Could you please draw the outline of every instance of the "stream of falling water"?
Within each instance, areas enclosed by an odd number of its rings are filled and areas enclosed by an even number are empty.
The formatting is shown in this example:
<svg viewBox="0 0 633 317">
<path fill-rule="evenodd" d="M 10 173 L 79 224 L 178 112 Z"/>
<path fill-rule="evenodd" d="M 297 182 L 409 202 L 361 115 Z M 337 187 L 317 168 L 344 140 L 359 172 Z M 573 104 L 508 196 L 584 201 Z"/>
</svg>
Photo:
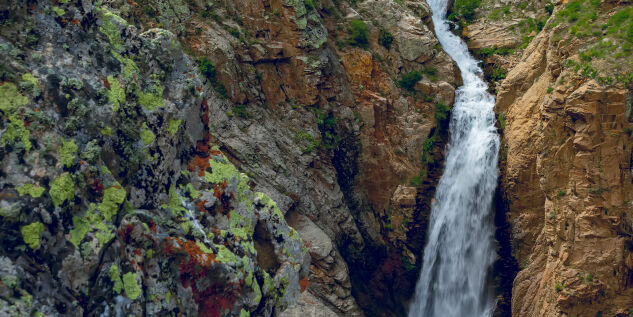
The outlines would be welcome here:
<svg viewBox="0 0 633 317">
<path fill-rule="evenodd" d="M 443 48 L 459 66 L 464 83 L 457 91 L 450 124 L 450 137 L 444 173 L 440 179 L 432 209 L 427 243 L 424 253 L 422 271 L 416 287 L 415 297 L 410 307 L 409 317 L 487 317 L 491 316 L 495 304 L 489 281 L 492 265 L 496 258 L 492 212 L 492 203 L 498 175 L 497 159 L 500 142 L 496 132 L 493 108 L 495 103 L 494 97 L 487 92 L 487 85 L 482 78 L 482 71 L 462 40 L 451 32 L 446 17 L 448 0 L 427 0 L 432 10 L 436 34 Z"/>
</svg>

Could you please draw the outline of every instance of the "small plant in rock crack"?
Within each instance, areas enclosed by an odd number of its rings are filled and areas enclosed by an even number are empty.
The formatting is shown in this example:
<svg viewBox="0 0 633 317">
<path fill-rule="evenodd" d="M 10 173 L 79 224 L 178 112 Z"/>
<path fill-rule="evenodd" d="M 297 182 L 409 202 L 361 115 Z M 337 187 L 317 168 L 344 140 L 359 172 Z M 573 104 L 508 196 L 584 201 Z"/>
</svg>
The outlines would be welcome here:
<svg viewBox="0 0 633 317">
<path fill-rule="evenodd" d="M 379 44 L 386 48 L 388 51 L 391 47 L 391 45 L 394 39 L 393 35 L 388 32 L 384 30 L 381 30 L 379 34 L 379 36 L 378 40 Z"/>
<path fill-rule="evenodd" d="M 349 36 L 348 43 L 353 46 L 356 46 L 364 48 L 368 47 L 369 41 L 369 35 L 366 23 L 359 19 L 350 21 Z"/>
</svg>

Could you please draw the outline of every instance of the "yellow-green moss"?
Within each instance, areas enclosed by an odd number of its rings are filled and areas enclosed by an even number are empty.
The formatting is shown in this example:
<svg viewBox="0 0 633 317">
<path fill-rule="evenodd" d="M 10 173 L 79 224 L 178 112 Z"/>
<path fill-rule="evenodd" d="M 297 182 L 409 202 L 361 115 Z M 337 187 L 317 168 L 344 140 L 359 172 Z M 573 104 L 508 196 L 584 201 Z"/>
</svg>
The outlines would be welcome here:
<svg viewBox="0 0 633 317">
<path fill-rule="evenodd" d="M 26 105 L 28 102 L 28 98 L 20 94 L 15 84 L 11 83 L 5 83 L 0 86 L 0 110 L 7 114 L 13 113 L 15 111 L 20 107 Z"/>
<path fill-rule="evenodd" d="M 44 229 L 44 225 L 40 222 L 35 222 L 21 228 L 21 232 L 23 237 L 24 242 L 32 249 L 36 249 L 40 243 L 40 234 Z"/>
<path fill-rule="evenodd" d="M 49 194 L 51 197 L 55 206 L 57 207 L 61 205 L 66 201 L 74 200 L 74 188 L 75 184 L 71 176 L 67 171 L 59 176 L 51 182 L 51 187 L 49 191 Z"/>
<path fill-rule="evenodd" d="M 113 290 L 116 294 L 120 294 L 123 288 L 123 283 L 121 279 L 119 270 L 117 265 L 113 264 L 110 268 L 109 272 L 110 274 L 110 278 L 113 284 Z"/>
<path fill-rule="evenodd" d="M 146 123 L 144 122 L 142 126 L 140 135 L 142 140 L 144 144 L 149 145 L 153 143 L 155 139 L 155 136 L 153 132 L 149 129 L 148 128 Z"/>
<path fill-rule="evenodd" d="M 123 63 L 123 72 L 124 78 L 128 79 L 129 80 L 134 79 L 135 74 L 137 74 L 139 70 L 139 69 L 136 63 L 130 58 L 123 57 L 117 52 L 113 50 L 111 53 L 122 65 Z"/>
<path fill-rule="evenodd" d="M 56 6 L 54 6 L 53 9 L 58 16 L 61 16 L 65 14 L 65 10 L 60 8 Z"/>
<path fill-rule="evenodd" d="M 226 263 L 230 262 L 237 263 L 238 259 L 236 255 L 231 251 L 229 249 L 222 245 L 218 245 L 217 247 L 218 251 L 215 258 L 220 262 L 222 263 Z"/>
<path fill-rule="evenodd" d="M 221 183 L 224 181 L 228 181 L 233 176 L 239 176 L 239 173 L 235 167 L 235 166 L 230 163 L 221 163 L 215 160 L 211 159 L 209 161 L 211 169 L 212 169 L 212 173 L 206 172 L 204 177 L 206 182 L 215 183 Z"/>
<path fill-rule="evenodd" d="M 23 80 L 30 83 L 35 87 L 39 86 L 38 85 L 38 79 L 32 75 L 33 74 L 26 72 L 28 73 L 25 73 L 21 76 Z"/>
<path fill-rule="evenodd" d="M 60 155 L 62 164 L 67 167 L 69 167 L 73 165 L 78 149 L 78 147 L 75 143 L 74 139 L 69 140 L 71 141 L 66 141 L 62 139 L 62 146 L 60 150 Z"/>
<path fill-rule="evenodd" d="M 182 205 L 182 199 L 180 195 L 178 193 L 175 186 L 173 184 L 170 188 L 169 195 L 170 193 L 168 204 L 164 204 L 163 203 L 162 208 L 171 210 L 173 216 L 176 217 L 182 217 L 184 212 L 186 212 L 186 207 L 185 209 Z"/>
<path fill-rule="evenodd" d="M 117 111 L 125 102 L 126 98 L 125 91 L 122 86 L 118 79 L 117 79 L 112 76 L 108 76 L 107 78 L 109 85 L 110 83 L 110 88 L 107 93 L 109 101 L 113 104 L 113 111 Z"/>
<path fill-rule="evenodd" d="M 258 305 L 261 300 L 262 296 L 261 290 L 259 285 L 256 279 L 255 278 L 253 285 L 252 283 L 252 287 L 256 295 L 254 299 L 254 304 L 257 305 Z"/>
<path fill-rule="evenodd" d="M 26 128 L 25 123 L 18 115 L 14 114 L 9 114 L 8 117 L 9 121 L 9 125 L 0 140 L 3 146 L 5 146 L 9 143 L 14 143 L 16 139 L 22 141 L 24 148 L 28 151 L 31 149 L 32 145 L 29 139 L 30 133 L 28 129 Z"/>
<path fill-rule="evenodd" d="M 33 198 L 37 198 L 41 197 L 45 189 L 44 187 L 36 186 L 32 184 L 28 183 L 23 185 L 16 188 L 20 196 L 26 195 L 27 194 L 33 197 Z"/>
<path fill-rule="evenodd" d="M 102 12 L 103 26 L 99 28 L 100 32 L 107 36 L 111 45 L 115 50 L 120 51 L 122 48 L 121 32 L 118 26 L 126 26 L 127 22 L 123 19 L 117 15 L 106 9 L 100 8 Z"/>
<path fill-rule="evenodd" d="M 175 135 L 180 127 L 181 121 L 182 120 L 170 119 L 167 129 L 171 136 Z"/>
<path fill-rule="evenodd" d="M 110 221 L 117 212 L 120 205 L 125 199 L 126 195 L 126 191 L 118 183 L 111 187 L 107 188 L 104 192 L 104 196 L 102 202 L 97 206 L 106 221 Z"/>
<path fill-rule="evenodd" d="M 159 107 L 162 107 L 166 104 L 162 96 L 163 92 L 163 88 L 158 85 L 153 85 L 149 92 L 145 92 L 139 91 L 138 94 L 138 102 L 145 108 L 150 111 L 154 110 Z"/>
<path fill-rule="evenodd" d="M 281 218 L 283 218 L 283 216 L 281 212 L 274 201 L 268 196 L 266 194 L 259 192 L 256 193 L 256 198 L 258 198 L 261 203 L 270 208 L 272 208 L 272 215 L 275 215 Z"/>
<path fill-rule="evenodd" d="M 112 129 L 109 127 L 105 127 L 101 129 L 100 128 L 100 133 L 105 136 L 111 136 L 113 133 Z"/>
<path fill-rule="evenodd" d="M 198 199 L 200 196 L 200 192 L 194 188 L 194 186 L 190 183 L 188 183 L 185 187 L 185 191 L 188 193 L 189 197 L 193 200 Z"/>
<path fill-rule="evenodd" d="M 137 277 L 136 273 L 128 272 L 123 275 L 123 286 L 127 297 L 133 300 L 137 299 L 141 294 L 141 290 L 137 282 Z"/>
<path fill-rule="evenodd" d="M 99 246 L 102 247 L 113 239 L 115 230 L 114 226 L 106 222 L 104 212 L 98 213 L 96 212 L 97 206 L 93 203 L 91 203 L 89 208 L 84 217 L 80 217 L 74 216 L 73 219 L 74 228 L 70 232 L 70 237 L 69 241 L 78 248 L 87 233 L 93 230 L 95 231 L 95 236 L 99 242 Z M 100 203 L 100 207 L 106 209 L 110 207 L 103 207 Z M 115 213 L 119 209 L 115 209 Z"/>
<path fill-rule="evenodd" d="M 70 237 L 69 241 L 78 248 L 86 233 L 91 230 L 91 224 L 100 219 L 94 212 L 97 206 L 93 203 L 91 203 L 89 208 L 84 217 L 80 217 L 74 216 L 73 221 L 74 228 L 70 232 Z"/>
</svg>

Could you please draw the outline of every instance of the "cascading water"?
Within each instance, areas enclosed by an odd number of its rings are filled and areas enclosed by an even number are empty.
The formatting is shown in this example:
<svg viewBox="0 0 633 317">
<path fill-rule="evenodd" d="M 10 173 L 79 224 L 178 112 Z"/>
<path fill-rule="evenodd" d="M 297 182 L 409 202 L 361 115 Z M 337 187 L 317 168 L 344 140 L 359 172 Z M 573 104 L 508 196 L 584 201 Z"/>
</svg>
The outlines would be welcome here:
<svg viewBox="0 0 633 317">
<path fill-rule="evenodd" d="M 496 258 L 492 214 L 492 202 L 497 180 L 497 158 L 500 141 L 495 129 L 494 97 L 487 92 L 487 85 L 482 78 L 482 71 L 460 38 L 451 32 L 446 18 L 447 0 L 428 0 L 432 10 L 436 34 L 443 48 L 459 66 L 464 83 L 457 91 L 450 124 L 450 137 L 444 173 L 440 180 L 432 206 L 428 240 L 424 253 L 422 271 L 416 289 L 416 294 L 409 313 L 409 317 L 450 317 L 491 316 L 495 303 L 488 283 L 491 267 Z"/>
</svg>

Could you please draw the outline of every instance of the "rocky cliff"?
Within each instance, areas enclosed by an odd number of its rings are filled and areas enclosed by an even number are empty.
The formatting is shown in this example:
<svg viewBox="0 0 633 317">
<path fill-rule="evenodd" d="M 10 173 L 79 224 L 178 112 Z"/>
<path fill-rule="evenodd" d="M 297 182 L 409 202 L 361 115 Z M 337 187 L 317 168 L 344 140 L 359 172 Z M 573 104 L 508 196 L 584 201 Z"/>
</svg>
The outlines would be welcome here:
<svg viewBox="0 0 633 317">
<path fill-rule="evenodd" d="M 627 316 L 632 312 L 633 270 L 633 234 L 632 136 L 633 120 L 631 113 L 633 96 L 631 55 L 633 22 L 630 3 L 613 1 L 565 1 L 557 3 L 523 2 L 509 3 L 493 1 L 483 3 L 473 22 L 464 29 L 471 48 L 485 59 L 487 77 L 496 83 L 497 99 L 496 111 L 499 115 L 499 127 L 503 134 L 499 207 L 498 214 L 507 221 L 512 253 L 520 267 L 512 286 L 512 316 Z M 504 267 L 513 276 L 511 265 Z"/>
<path fill-rule="evenodd" d="M 0 203 L 2 222 L 0 309 L 6 315 L 174 315 L 271 315 L 309 313 L 340 315 L 403 315 L 420 267 L 428 207 L 441 167 L 448 111 L 461 78 L 433 34 L 428 5 L 417 1 L 170 0 L 30 1 L 0 3 L 0 75 L 1 151 Z"/>
<path fill-rule="evenodd" d="M 442 168 L 450 106 L 461 80 L 455 66 L 436 40 L 428 6 L 423 1 L 263 0 L 107 0 L 95 2 L 76 0 L 0 1 L 0 227 L 0 315 L 253 315 L 404 316 L 418 276 L 430 205 Z M 476 0 L 455 2 L 451 18 L 475 55 L 482 59 L 485 73 L 497 98 L 496 110 L 503 141 L 496 218 L 500 257 L 495 267 L 499 297 L 496 315 L 537 316 L 626 316 L 633 307 L 633 177 L 631 60 L 633 17 L 630 2 L 578 0 L 560 2 Z"/>
</svg>

